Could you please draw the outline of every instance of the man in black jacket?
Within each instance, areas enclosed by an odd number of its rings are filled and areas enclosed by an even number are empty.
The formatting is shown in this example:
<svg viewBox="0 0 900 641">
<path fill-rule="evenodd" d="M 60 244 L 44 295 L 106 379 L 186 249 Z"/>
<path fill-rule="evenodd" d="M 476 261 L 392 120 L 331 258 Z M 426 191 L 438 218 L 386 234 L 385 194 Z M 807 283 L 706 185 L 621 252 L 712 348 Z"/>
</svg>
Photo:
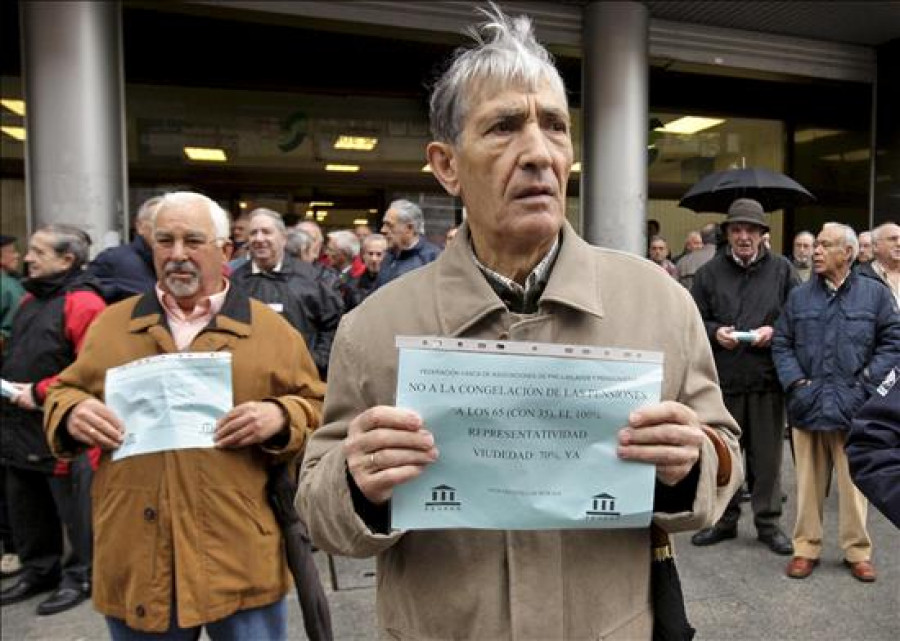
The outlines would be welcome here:
<svg viewBox="0 0 900 641">
<path fill-rule="evenodd" d="M 792 288 L 799 284 L 799 277 L 787 259 L 768 253 L 762 242 L 762 236 L 769 228 L 761 205 L 756 200 L 740 199 L 732 203 L 722 227 L 729 245 L 696 272 L 691 291 L 700 311 L 712 346 L 725 404 L 742 429 L 741 442 L 747 461 L 747 477 L 751 492 L 751 505 L 759 539 L 778 555 L 792 554 L 791 542 L 779 527 L 782 510 L 781 473 L 784 427 L 784 400 L 771 352 L 772 329 Z M 718 524 L 694 534 L 691 541 L 696 545 L 710 545 L 736 536 L 740 509 L 739 497 L 735 495 Z"/>
<path fill-rule="evenodd" d="M 355 282 L 356 287 L 360 301 L 364 299 L 374 290 L 383 261 L 387 251 L 387 241 L 383 235 L 375 233 L 366 237 L 362 242 L 361 256 L 366 269 Z"/>
<path fill-rule="evenodd" d="M 68 464 L 52 457 L 42 426 L 44 400 L 49 386 L 60 372 L 74 361 L 89 326 L 105 307 L 95 282 L 81 270 L 88 256 L 89 240 L 81 230 L 65 225 L 49 225 L 32 234 L 25 259 L 29 275 L 23 282 L 26 293 L 15 317 L 2 376 L 19 390 L 15 398 L 3 401 L 0 458 L 4 468 L 11 526 L 22 568 L 21 579 L 0 593 L 0 603 L 6 605 L 22 601 L 42 592 L 55 589 L 53 594 L 38 605 L 37 614 L 49 615 L 75 607 L 91 594 L 92 541 L 90 491 L 92 469 L 87 453 Z M 70 553 L 63 559 L 63 528 L 70 543 Z"/>
<path fill-rule="evenodd" d="M 332 341 L 343 311 L 343 304 L 340 293 L 332 284 L 317 277 L 317 270 L 311 265 L 295 258 L 285 252 L 287 233 L 282 218 L 277 212 L 260 208 L 252 213 L 250 224 L 249 249 L 251 259 L 232 273 L 231 282 L 252 297 L 267 304 L 281 315 L 303 335 L 323 380 L 326 376 Z"/>
<path fill-rule="evenodd" d="M 99 254 L 87 267 L 87 272 L 98 280 L 102 288 L 102 295 L 109 304 L 114 303 L 136 294 L 141 294 L 153 291 L 156 279 L 152 256 L 152 217 L 162 197 L 157 196 L 146 201 L 140 208 L 135 218 L 133 239 L 128 245 L 108 248 Z"/>
</svg>

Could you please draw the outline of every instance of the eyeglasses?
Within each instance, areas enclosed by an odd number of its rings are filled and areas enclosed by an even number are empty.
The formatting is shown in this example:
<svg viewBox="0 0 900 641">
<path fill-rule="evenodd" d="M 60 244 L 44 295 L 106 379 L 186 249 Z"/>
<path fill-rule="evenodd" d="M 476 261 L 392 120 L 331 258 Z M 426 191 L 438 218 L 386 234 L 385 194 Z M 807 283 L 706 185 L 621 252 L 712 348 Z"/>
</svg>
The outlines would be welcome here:
<svg viewBox="0 0 900 641">
<path fill-rule="evenodd" d="M 198 251 L 208 244 L 213 243 L 218 244 L 220 240 L 219 238 L 208 239 L 204 234 L 189 234 L 182 237 L 177 237 L 173 235 L 164 233 L 157 233 L 154 237 L 155 244 L 163 249 L 170 250 L 174 248 L 176 243 L 180 241 L 183 245 L 186 251 L 191 252 Z"/>
</svg>

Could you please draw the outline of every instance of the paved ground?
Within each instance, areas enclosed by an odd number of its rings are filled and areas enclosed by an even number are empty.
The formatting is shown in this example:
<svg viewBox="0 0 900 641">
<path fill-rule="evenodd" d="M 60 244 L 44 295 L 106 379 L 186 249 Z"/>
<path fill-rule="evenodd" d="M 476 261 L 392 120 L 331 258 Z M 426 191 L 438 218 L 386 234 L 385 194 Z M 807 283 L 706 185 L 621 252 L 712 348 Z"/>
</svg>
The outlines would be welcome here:
<svg viewBox="0 0 900 641">
<path fill-rule="evenodd" d="M 837 497 L 833 493 L 826 503 L 826 547 L 821 564 L 811 578 L 803 581 L 788 579 L 783 572 L 786 561 L 757 542 L 750 518 L 742 519 L 739 538 L 708 548 L 694 548 L 685 534 L 677 537 L 679 566 L 686 593 L 689 615 L 700 640 L 742 640 L 893 641 L 900 638 L 900 532 L 872 508 L 869 515 L 869 528 L 875 544 L 875 562 L 880 574 L 877 583 L 868 585 L 857 582 L 841 564 L 841 554 L 835 543 L 837 534 Z M 370 560 L 335 559 L 338 589 L 334 591 L 325 557 L 318 553 L 319 565 L 331 603 L 337 640 L 364 641 L 374 640 L 374 563 Z M 33 613 L 39 598 L 1 609 L 3 640 L 79 641 L 106 638 L 104 622 L 88 603 L 54 617 L 37 617 Z M 784 520 L 788 532 L 793 523 L 794 482 L 792 465 L 786 457 L 784 485 L 789 497 Z M 299 610 L 292 597 L 290 629 L 292 639 L 305 640 Z"/>
</svg>

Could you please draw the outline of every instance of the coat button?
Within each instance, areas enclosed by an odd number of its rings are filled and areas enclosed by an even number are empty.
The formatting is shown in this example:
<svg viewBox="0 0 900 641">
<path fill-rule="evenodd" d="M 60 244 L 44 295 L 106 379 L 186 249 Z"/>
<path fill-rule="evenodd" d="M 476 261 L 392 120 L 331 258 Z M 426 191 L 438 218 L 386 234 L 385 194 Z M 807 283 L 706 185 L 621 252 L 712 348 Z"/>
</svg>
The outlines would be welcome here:
<svg viewBox="0 0 900 641">
<path fill-rule="evenodd" d="M 151 507 L 147 507 L 144 511 L 144 517 L 146 521 L 151 522 L 155 521 L 157 515 L 155 510 Z"/>
<path fill-rule="evenodd" d="M 146 615 L 146 611 L 143 605 L 138 605 L 135 610 L 135 612 L 137 616 L 142 618 Z"/>
<path fill-rule="evenodd" d="M 498 339 L 501 340 L 508 340 L 509 338 L 509 333 L 505 331 L 504 331 L 499 334 Z"/>
</svg>

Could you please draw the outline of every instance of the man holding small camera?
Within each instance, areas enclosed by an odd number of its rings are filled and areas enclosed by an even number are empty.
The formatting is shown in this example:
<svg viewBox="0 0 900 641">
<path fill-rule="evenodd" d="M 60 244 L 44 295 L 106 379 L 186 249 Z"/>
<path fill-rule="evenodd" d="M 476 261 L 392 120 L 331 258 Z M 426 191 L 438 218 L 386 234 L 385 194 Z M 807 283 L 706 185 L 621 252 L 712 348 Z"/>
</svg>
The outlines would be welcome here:
<svg viewBox="0 0 900 641">
<path fill-rule="evenodd" d="M 729 245 L 696 272 L 691 291 L 699 309 L 711 343 L 726 407 L 742 428 L 741 446 L 746 458 L 746 473 L 758 539 L 779 555 L 792 555 L 792 544 L 779 525 L 782 509 L 781 473 L 784 431 L 784 396 L 779 383 L 771 351 L 773 328 L 791 290 L 800 283 L 799 276 L 787 259 L 769 252 L 761 239 L 769 229 L 762 206 L 755 200 L 743 198 L 733 202 L 721 227 Z M 732 499 L 718 523 L 695 534 L 691 541 L 700 547 L 736 537 L 740 508 L 739 494 Z"/>
</svg>

